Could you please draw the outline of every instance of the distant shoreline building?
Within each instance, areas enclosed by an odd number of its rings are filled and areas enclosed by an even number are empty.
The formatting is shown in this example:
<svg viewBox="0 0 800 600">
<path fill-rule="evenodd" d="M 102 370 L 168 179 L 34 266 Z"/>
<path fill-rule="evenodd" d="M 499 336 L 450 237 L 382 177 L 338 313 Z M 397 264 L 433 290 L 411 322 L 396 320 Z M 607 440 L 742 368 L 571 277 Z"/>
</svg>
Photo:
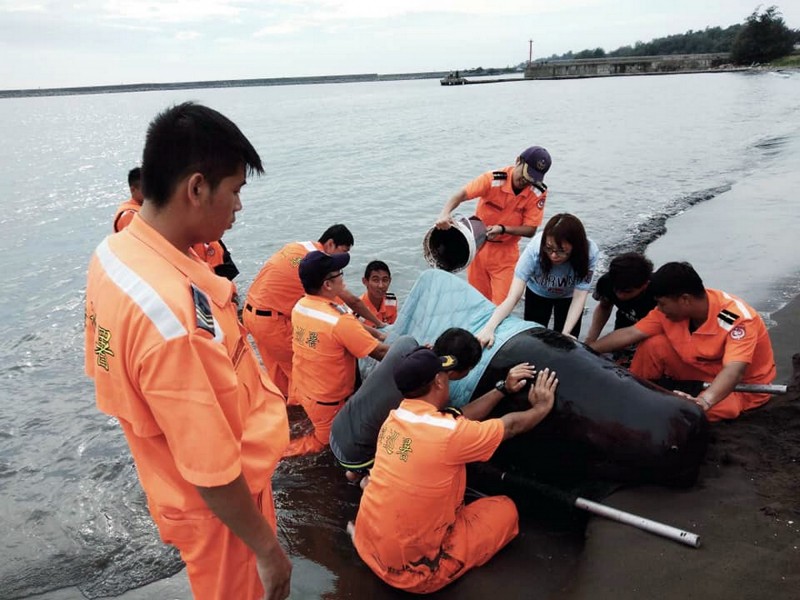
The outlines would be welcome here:
<svg viewBox="0 0 800 600">
<path fill-rule="evenodd" d="M 615 57 L 563 60 L 544 60 L 532 62 L 525 70 L 525 79 L 550 79 L 655 74 L 706 71 L 717 69 L 730 63 L 729 53 L 706 54 L 658 55 L 653 56 Z"/>
</svg>

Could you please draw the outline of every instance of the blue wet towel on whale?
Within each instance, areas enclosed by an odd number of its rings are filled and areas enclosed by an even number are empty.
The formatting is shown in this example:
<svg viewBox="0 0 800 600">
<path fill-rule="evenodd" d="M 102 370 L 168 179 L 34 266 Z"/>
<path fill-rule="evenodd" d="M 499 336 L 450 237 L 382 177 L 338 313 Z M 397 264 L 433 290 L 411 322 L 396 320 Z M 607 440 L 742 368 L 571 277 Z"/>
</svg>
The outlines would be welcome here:
<svg viewBox="0 0 800 600">
<path fill-rule="evenodd" d="M 422 344 L 432 344 L 441 333 L 451 327 L 459 327 L 476 334 L 488 321 L 496 306 L 460 277 L 438 269 L 430 269 L 421 274 L 401 308 L 395 324 L 391 327 L 387 341 L 391 342 L 401 335 L 411 335 Z M 532 322 L 527 322 L 512 315 L 503 321 L 496 330 L 494 346 L 483 351 L 481 362 L 463 379 L 450 383 L 451 404 L 459 408 L 469 402 L 481 377 L 495 354 L 509 338 L 522 331 L 541 326 Z"/>
</svg>

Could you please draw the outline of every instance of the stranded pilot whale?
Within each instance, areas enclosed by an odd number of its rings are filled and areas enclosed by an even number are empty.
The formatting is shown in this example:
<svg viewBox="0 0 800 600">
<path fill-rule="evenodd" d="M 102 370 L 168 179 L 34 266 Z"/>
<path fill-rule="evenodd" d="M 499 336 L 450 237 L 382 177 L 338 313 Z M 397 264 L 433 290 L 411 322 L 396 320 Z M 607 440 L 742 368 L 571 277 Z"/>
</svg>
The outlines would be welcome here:
<svg viewBox="0 0 800 600">
<path fill-rule="evenodd" d="M 511 315 L 496 330 L 494 347 L 484 350 L 480 363 L 463 379 L 451 382 L 451 402 L 457 408 L 488 391 L 515 363 L 530 362 L 539 370 L 546 367 L 556 371 L 559 380 L 554 409 L 534 430 L 503 443 L 490 461 L 501 469 L 546 481 L 591 478 L 633 483 L 640 482 L 685 486 L 694 483 L 708 443 L 709 427 L 703 410 L 687 399 L 638 378 L 574 339 Z M 403 305 L 391 331 L 389 341 L 400 335 L 411 335 L 422 343 L 431 343 L 449 327 L 461 327 L 476 334 L 488 320 L 495 306 L 461 278 L 445 271 L 431 268 L 421 274 Z M 525 408 L 527 389 L 502 400 L 492 416 Z"/>
<path fill-rule="evenodd" d="M 543 327 L 536 327 L 513 335 L 492 358 L 475 389 L 474 398 L 491 389 L 515 363 L 527 362 L 556 371 L 559 381 L 553 410 L 535 429 L 504 442 L 491 460 L 496 466 L 545 480 L 583 479 L 601 479 L 622 482 L 642 482 L 683 486 L 693 484 L 706 451 L 709 433 L 708 422 L 701 408 L 690 401 L 641 379 L 575 340 Z M 527 395 L 525 390 L 503 400 L 492 416 L 527 408 Z"/>
</svg>

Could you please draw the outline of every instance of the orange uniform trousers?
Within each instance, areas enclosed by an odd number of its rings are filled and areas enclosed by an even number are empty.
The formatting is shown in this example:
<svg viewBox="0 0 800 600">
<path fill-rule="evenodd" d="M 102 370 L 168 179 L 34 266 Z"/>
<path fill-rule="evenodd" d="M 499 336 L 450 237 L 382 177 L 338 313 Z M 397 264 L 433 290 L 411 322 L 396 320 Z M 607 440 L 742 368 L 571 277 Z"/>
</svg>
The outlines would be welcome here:
<svg viewBox="0 0 800 600">
<path fill-rule="evenodd" d="M 344 400 L 337 402 L 319 402 L 311 400 L 303 400 L 302 405 L 314 428 L 313 432 L 291 440 L 283 456 L 287 457 L 318 453 L 325 449 L 329 444 L 329 439 L 333 421 L 335 417 L 344 405 Z"/>
<path fill-rule="evenodd" d="M 468 268 L 467 273 L 468 282 L 489 300 L 498 305 L 506 298 L 514 276 L 514 269 L 519 258 L 518 237 L 514 237 L 511 241 L 499 243 L 486 242 L 478 252 Z"/>
<path fill-rule="evenodd" d="M 656 335 L 639 343 L 630 366 L 630 371 L 636 375 L 645 379 L 655 380 L 664 377 L 679 380 L 687 380 L 708 381 L 716 375 L 707 371 L 686 363 L 677 353 L 665 335 Z M 741 412 L 757 407 L 767 402 L 770 398 L 770 394 L 761 394 L 737 392 L 733 392 L 705 412 L 709 421 L 717 421 L 727 419 L 733 419 L 739 416 Z"/>
<path fill-rule="evenodd" d="M 386 579 L 388 584 L 406 591 L 422 594 L 431 593 L 439 590 L 457 579 L 473 568 L 483 565 L 518 534 L 518 512 L 512 500 L 505 496 L 495 496 L 479 499 L 457 510 L 455 522 L 443 540 L 437 556 L 434 560 L 423 559 L 406 566 Z M 387 532 L 387 538 L 391 538 L 391 532 Z"/>
<path fill-rule="evenodd" d="M 178 519 L 169 518 L 157 511 L 151 511 L 156 521 L 163 541 L 177 547 L 186 566 L 194 600 L 263 600 L 264 591 L 256 566 L 256 558 L 253 552 L 217 518 L 205 512 L 198 519 L 185 514 Z M 276 520 L 271 485 L 252 497 L 272 528 L 276 532 Z"/>
<path fill-rule="evenodd" d="M 289 404 L 298 404 L 293 399 L 291 392 L 292 351 L 292 328 L 291 319 L 286 315 L 258 316 L 253 311 L 245 309 L 242 313 L 243 324 L 254 340 L 266 371 L 270 378 L 287 400 Z"/>
</svg>

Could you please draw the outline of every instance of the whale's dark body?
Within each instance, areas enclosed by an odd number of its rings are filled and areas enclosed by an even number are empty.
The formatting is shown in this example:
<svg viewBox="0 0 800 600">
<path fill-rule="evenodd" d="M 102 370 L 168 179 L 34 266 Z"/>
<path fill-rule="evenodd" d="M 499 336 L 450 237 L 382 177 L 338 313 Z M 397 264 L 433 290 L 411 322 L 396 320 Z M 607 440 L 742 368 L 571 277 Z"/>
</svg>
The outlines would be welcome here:
<svg viewBox="0 0 800 600">
<path fill-rule="evenodd" d="M 534 430 L 503 443 L 491 461 L 497 467 L 545 481 L 564 481 L 584 479 L 603 479 L 621 482 L 644 482 L 683 486 L 693 484 L 707 447 L 709 429 L 707 420 L 702 410 L 690 401 L 640 379 L 576 341 L 546 328 L 535 328 L 515 334 L 497 351 L 476 387 L 473 399 L 487 392 L 514 365 L 527 360 L 539 369 L 546 367 L 555 370 L 559 381 L 554 409 Z M 527 389 L 502 401 L 495 410 L 493 416 L 528 407 Z"/>
<path fill-rule="evenodd" d="M 462 380 L 450 382 L 451 400 L 457 407 L 485 393 L 516 364 L 529 361 L 539 369 L 546 367 L 556 370 L 559 381 L 554 410 L 530 432 L 504 442 L 492 458 L 495 473 L 512 472 L 524 479 L 543 482 L 605 480 L 636 483 L 647 482 L 670 485 L 690 485 L 694 482 L 708 442 L 709 428 L 703 411 L 690 401 L 639 379 L 575 340 L 511 315 L 499 324 L 495 332 L 497 347 L 484 352 L 478 365 Z M 485 325 L 496 307 L 461 278 L 439 269 L 431 269 L 422 273 L 406 299 L 391 335 L 410 335 L 421 343 L 432 343 L 448 327 L 461 327 L 475 334 Z M 496 409 L 496 415 L 529 407 L 525 392 L 503 400 Z"/>
</svg>

